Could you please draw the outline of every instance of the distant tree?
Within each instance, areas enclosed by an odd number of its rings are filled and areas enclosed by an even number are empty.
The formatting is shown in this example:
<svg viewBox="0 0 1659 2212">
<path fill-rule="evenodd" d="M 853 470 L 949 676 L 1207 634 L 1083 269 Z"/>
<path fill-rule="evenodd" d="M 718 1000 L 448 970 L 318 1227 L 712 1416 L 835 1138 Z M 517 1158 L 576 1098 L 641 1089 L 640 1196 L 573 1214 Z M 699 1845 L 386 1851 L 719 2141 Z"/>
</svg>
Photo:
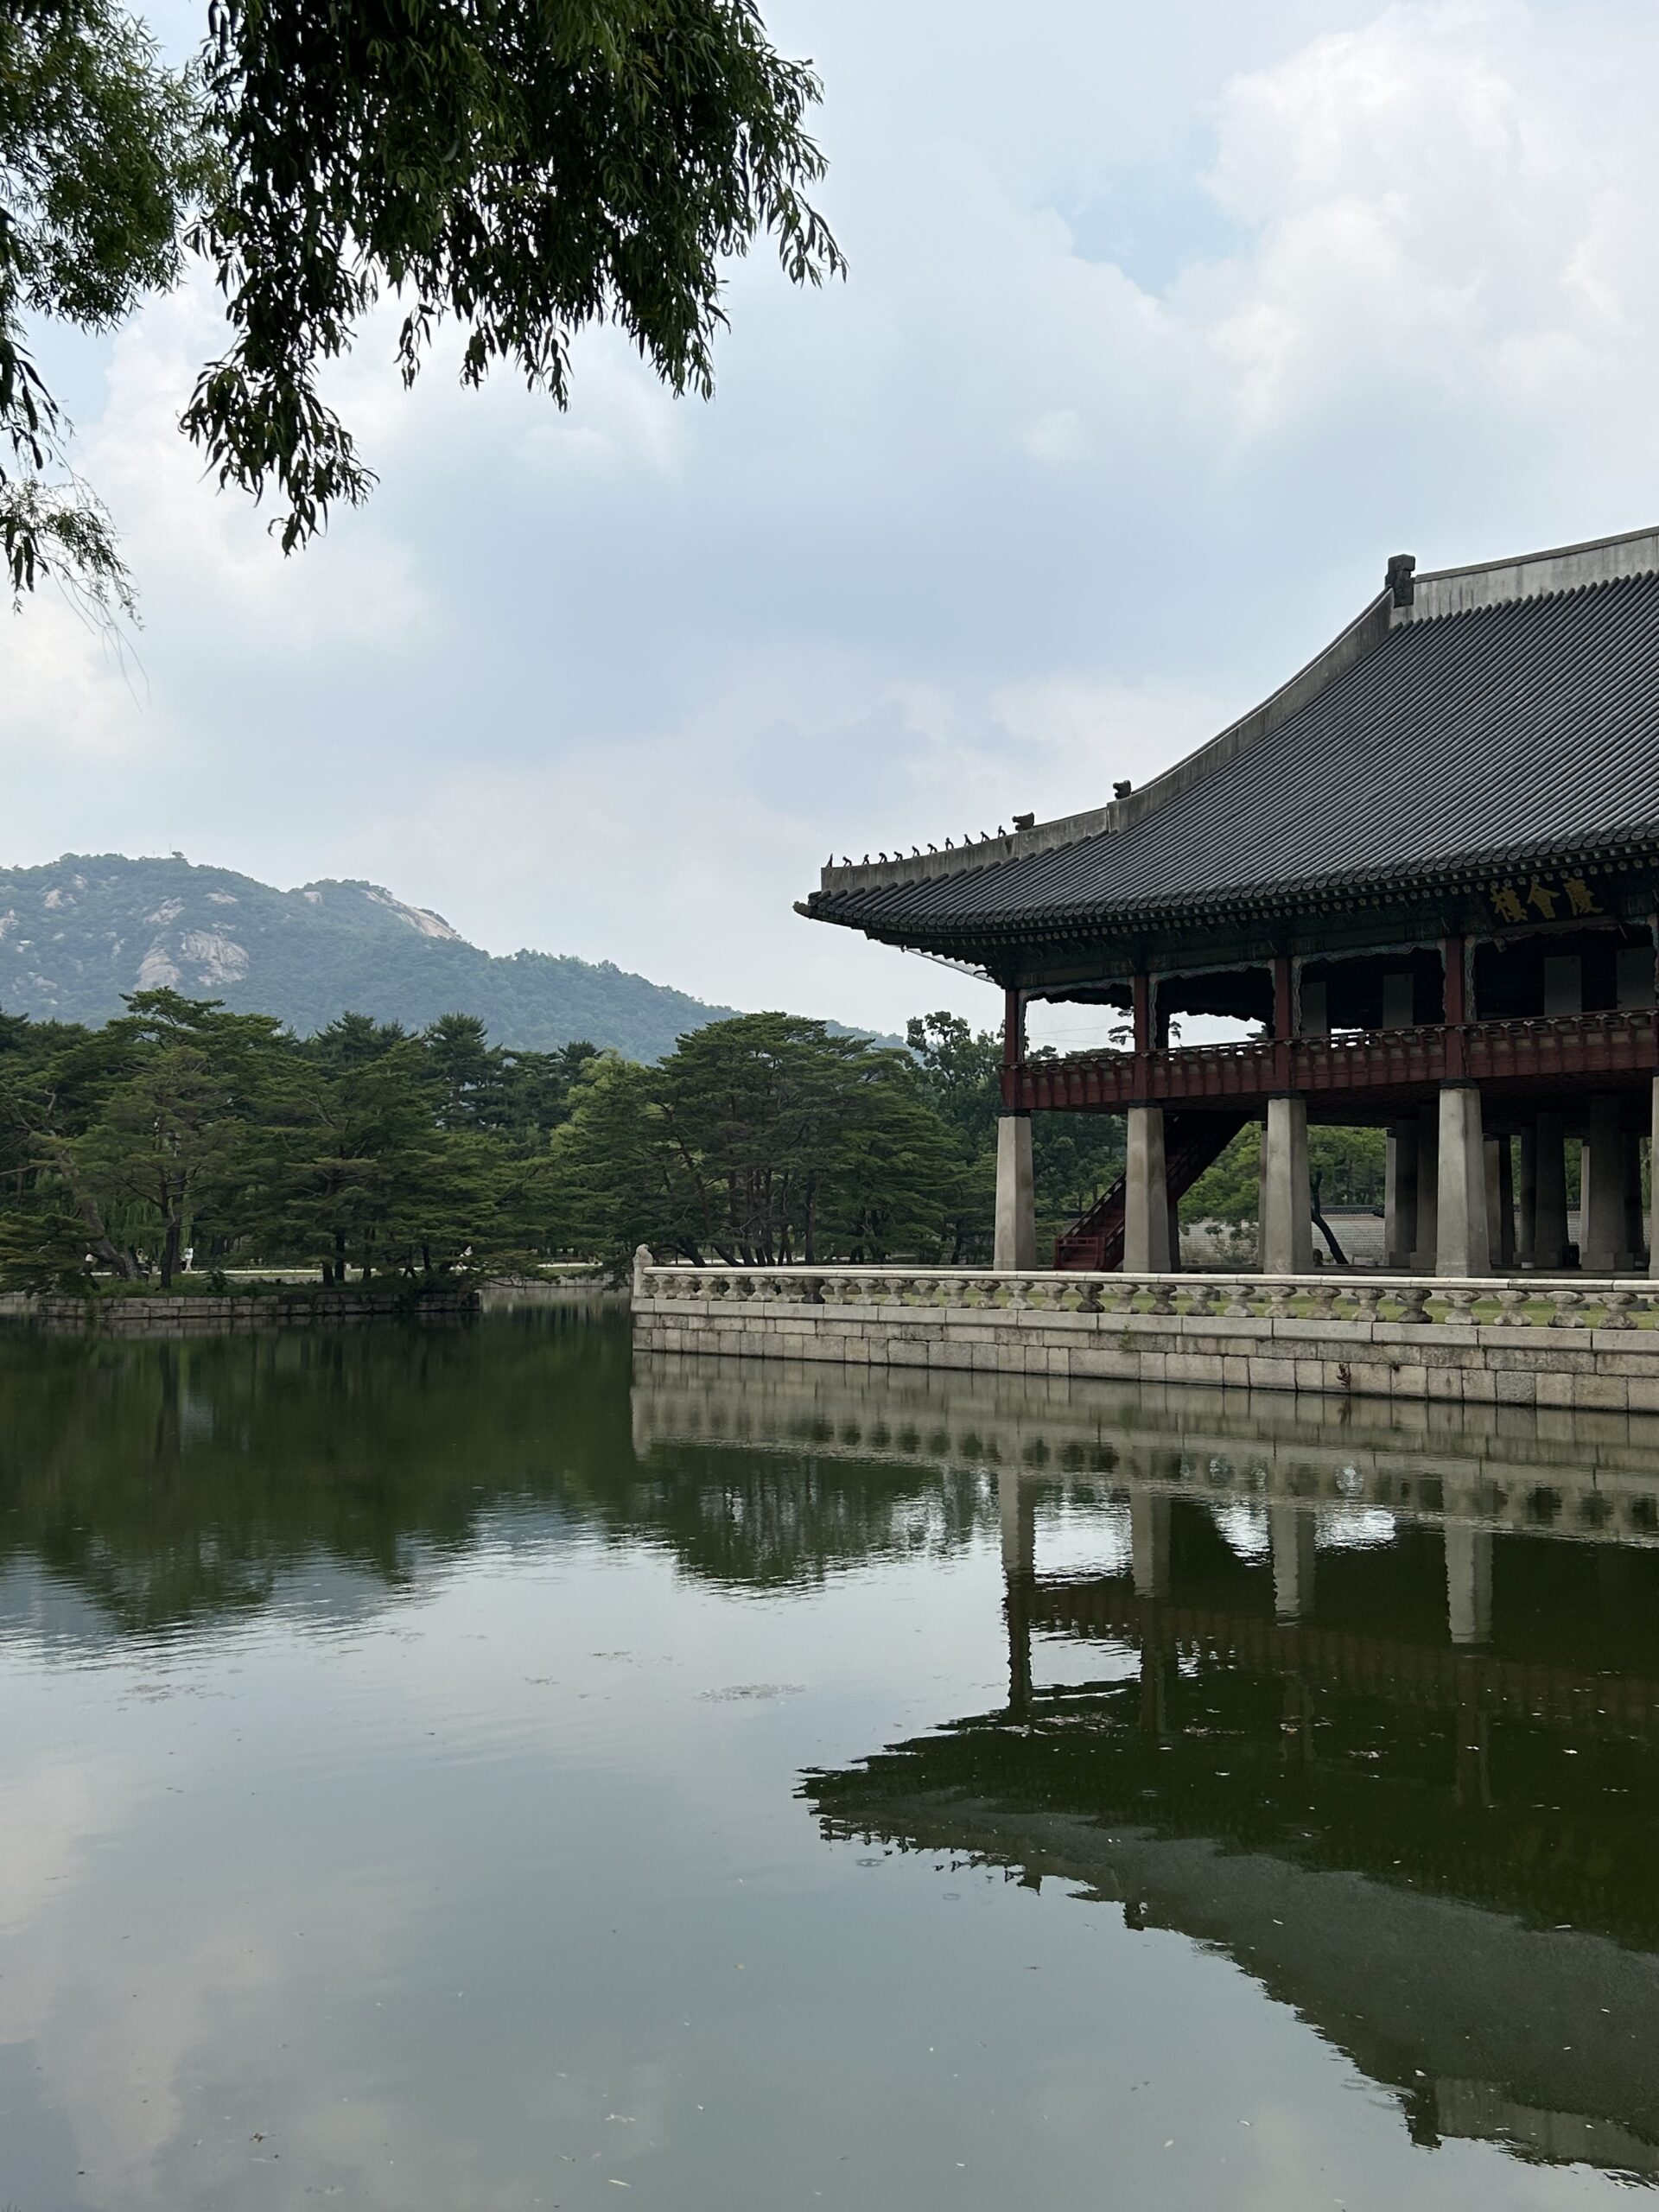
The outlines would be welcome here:
<svg viewBox="0 0 1659 2212">
<path fill-rule="evenodd" d="M 1320 1127 L 1309 1130 L 1310 1173 L 1319 1177 L 1322 1205 L 1380 1206 L 1383 1200 L 1385 1175 L 1385 1136 L 1380 1129 Z M 1182 1220 L 1211 1219 L 1234 1224 L 1255 1221 L 1258 1214 L 1262 1127 L 1253 1121 L 1246 1125 L 1180 1202 Z"/>
<path fill-rule="evenodd" d="M 936 1254 L 963 1166 L 959 1148 L 925 1096 L 906 1055 L 830 1033 L 823 1024 L 773 1013 L 713 1023 L 692 1033 L 654 1071 L 600 1061 L 576 1092 L 570 1120 L 553 1138 L 551 1173 L 572 1235 L 618 1260 L 641 1240 L 698 1262 L 711 1255 L 732 1263 L 767 1264 L 911 1249 Z"/>
<path fill-rule="evenodd" d="M 331 1071 L 365 1065 L 382 1058 L 404 1040 L 409 1033 L 397 1022 L 381 1023 L 364 1014 L 347 1010 L 308 1039 L 301 1050 L 308 1059 Z"/>
<path fill-rule="evenodd" d="M 441 1119 L 448 1128 L 501 1128 L 506 1118 L 506 1087 L 501 1055 L 490 1049 L 486 1024 L 479 1018 L 457 1013 L 443 1015 L 422 1033 L 425 1056 L 441 1090 Z"/>
<path fill-rule="evenodd" d="M 231 1014 L 212 1002 L 190 1001 L 168 989 L 132 995 L 123 1027 L 134 1052 L 131 1072 L 109 1092 L 92 1125 L 58 1154 L 65 1176 L 115 1194 L 137 1207 L 155 1240 L 162 1287 L 171 1287 L 191 1219 L 224 1203 L 238 1180 L 279 1049 L 279 1027 L 265 1016 Z"/>
<path fill-rule="evenodd" d="M 0 529 L 14 594 L 54 573 L 105 609 L 130 597 L 108 518 L 68 466 L 66 420 L 27 346 L 27 318 L 41 315 L 105 330 L 175 277 L 187 241 L 211 264 L 227 302 L 229 347 L 202 371 L 182 420 L 219 482 L 276 499 L 283 550 L 305 543 L 339 503 L 361 503 L 373 478 L 317 384 L 323 365 L 348 351 L 377 301 L 390 292 L 404 307 L 395 351 L 405 384 L 413 384 L 438 327 L 452 318 L 465 334 L 461 376 L 475 385 L 499 362 L 564 405 L 575 335 L 596 322 L 616 324 L 675 392 L 712 389 L 714 337 L 724 319 L 721 262 L 770 234 L 791 281 L 817 283 L 842 266 L 836 244 L 804 194 L 824 167 L 804 124 L 820 89 L 810 69 L 774 52 L 751 0 L 208 0 L 206 46 L 197 68 L 168 70 L 142 22 L 110 0 L 25 0 L 0 14 L 0 439 L 12 465 L 0 478 Z"/>
<path fill-rule="evenodd" d="M 619 1267 L 641 1242 L 692 1260 L 701 1259 L 706 1229 L 693 1164 L 685 1159 L 665 1127 L 656 1096 L 656 1071 L 605 1053 L 588 1061 L 572 1090 L 569 1117 L 552 1133 L 542 1211 L 553 1247 L 599 1255 Z"/>
<path fill-rule="evenodd" d="M 429 1279 L 479 1274 L 516 1256 L 522 1241 L 518 1220 L 502 1205 L 504 1162 L 477 1131 L 449 1128 L 443 1121 L 444 1093 L 429 1065 L 422 1039 L 399 1036 L 375 1052 L 351 1050 L 296 1055 L 271 1115 L 260 1183 L 266 1202 L 255 1217 L 257 1236 L 267 1250 L 315 1261 L 327 1284 L 343 1285 L 353 1266 L 365 1282 L 377 1273 Z M 361 1046 L 365 1033 L 353 1028 L 349 1042 Z"/>
</svg>

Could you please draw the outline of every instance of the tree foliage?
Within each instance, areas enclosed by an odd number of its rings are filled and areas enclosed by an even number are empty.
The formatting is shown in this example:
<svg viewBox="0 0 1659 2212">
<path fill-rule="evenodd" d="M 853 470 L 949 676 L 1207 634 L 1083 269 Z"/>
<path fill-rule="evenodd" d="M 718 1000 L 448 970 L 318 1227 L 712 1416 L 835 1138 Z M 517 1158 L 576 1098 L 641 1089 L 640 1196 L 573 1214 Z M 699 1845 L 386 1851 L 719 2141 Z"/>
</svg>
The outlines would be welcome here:
<svg viewBox="0 0 1659 2212">
<path fill-rule="evenodd" d="M 461 379 L 474 386 L 501 363 L 563 407 L 569 396 L 572 340 L 585 327 L 615 324 L 674 392 L 712 390 L 714 340 L 723 321 L 721 263 L 769 236 L 791 282 L 817 283 L 842 266 L 837 245 L 805 194 L 824 168 L 804 121 L 820 91 L 810 68 L 774 51 L 752 0 L 213 0 L 200 64 L 182 73 L 164 67 L 143 22 L 109 0 L 14 0 L 0 15 L 0 429 L 12 466 L 0 479 L 0 525 L 14 594 L 54 572 L 104 607 L 130 596 L 107 518 L 67 465 L 66 423 L 23 342 L 30 313 L 106 329 L 176 276 L 187 245 L 210 264 L 226 304 L 230 343 L 201 372 L 182 420 L 219 482 L 279 503 L 274 526 L 286 551 L 313 537 L 334 506 L 363 500 L 373 478 L 319 381 L 385 296 L 401 304 L 396 359 L 410 385 L 446 321 L 462 329 Z"/>
<path fill-rule="evenodd" d="M 61 318 L 90 331 L 108 330 L 124 321 L 144 293 L 169 285 L 181 268 L 182 229 L 193 204 L 210 188 L 211 167 L 200 128 L 199 92 L 189 76 L 165 69 L 143 23 L 107 0 L 14 0 L 0 11 L 0 548 L 14 596 L 55 573 L 100 609 L 131 605 L 127 580 L 105 513 L 67 463 L 68 423 L 24 341 L 25 317 Z"/>
<path fill-rule="evenodd" d="M 907 1055 L 830 1033 L 823 1023 L 765 1013 L 711 1024 L 683 1038 L 675 1053 L 649 1070 L 602 1057 L 585 1070 L 569 1122 L 554 1135 L 551 1199 L 567 1239 L 620 1259 L 639 1242 L 690 1259 L 762 1265 L 836 1257 L 874 1260 L 897 1253 L 936 1257 L 958 1198 L 963 1159 Z"/>
<path fill-rule="evenodd" d="M 546 1147 L 589 1047 L 543 1055 L 494 1049 L 467 1017 L 449 1017 L 419 1035 L 353 1014 L 302 1043 L 269 1020 L 161 990 L 133 995 L 124 1017 L 99 1032 L 0 1017 L 0 1278 L 28 1288 L 84 1279 L 86 1268 L 170 1285 L 187 1246 L 203 1262 L 318 1266 L 326 1283 L 383 1276 L 429 1286 L 520 1265 L 547 1249 L 543 1217 Z"/>
</svg>

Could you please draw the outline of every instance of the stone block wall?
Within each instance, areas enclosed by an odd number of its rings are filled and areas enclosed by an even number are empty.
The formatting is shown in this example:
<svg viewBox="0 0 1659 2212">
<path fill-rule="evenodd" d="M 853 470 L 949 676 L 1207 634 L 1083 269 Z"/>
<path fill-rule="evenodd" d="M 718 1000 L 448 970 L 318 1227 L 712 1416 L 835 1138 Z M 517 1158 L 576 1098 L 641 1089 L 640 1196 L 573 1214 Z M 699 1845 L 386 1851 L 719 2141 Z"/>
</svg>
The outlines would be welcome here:
<svg viewBox="0 0 1659 2212">
<path fill-rule="evenodd" d="M 1659 1330 L 1644 1327 L 1491 1325 L 1474 1319 L 1450 1322 L 1125 1312 L 1099 1313 L 998 1306 L 836 1304 L 827 1283 L 823 1304 L 760 1297 L 739 1300 L 653 1296 L 650 1276 L 632 1305 L 635 1343 L 649 1351 L 826 1362 L 849 1367 L 910 1368 L 1160 1385 L 1179 1384 L 1442 1402 L 1659 1413 Z"/>
</svg>

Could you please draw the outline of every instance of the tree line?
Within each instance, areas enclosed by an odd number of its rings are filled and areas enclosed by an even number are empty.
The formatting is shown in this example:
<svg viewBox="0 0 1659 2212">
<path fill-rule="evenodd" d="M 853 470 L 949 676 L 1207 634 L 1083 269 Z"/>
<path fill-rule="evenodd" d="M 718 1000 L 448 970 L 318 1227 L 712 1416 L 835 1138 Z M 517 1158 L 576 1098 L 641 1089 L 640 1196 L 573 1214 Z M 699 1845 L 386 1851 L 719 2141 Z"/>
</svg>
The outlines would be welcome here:
<svg viewBox="0 0 1659 2212">
<path fill-rule="evenodd" d="M 989 1257 L 1000 1047 L 995 1036 L 941 1013 L 912 1021 L 906 1051 L 832 1033 L 823 1023 L 774 1013 L 735 1017 L 690 1032 L 662 1062 L 642 1065 L 578 1041 L 550 1053 L 494 1047 L 477 1018 L 451 1014 L 417 1033 L 353 1013 L 302 1039 L 272 1020 L 162 989 L 130 995 L 124 1015 L 100 1028 L 0 1014 L 0 1281 L 36 1289 L 104 1278 L 172 1287 L 189 1252 L 198 1275 L 232 1268 L 315 1268 L 326 1286 L 376 1280 L 437 1287 L 570 1255 L 620 1265 L 639 1242 L 690 1260 L 766 1264 L 845 1259 L 982 1262 Z M 1093 1121 L 1042 1128 L 1037 1145 L 1039 1211 L 1056 1227 L 1116 1177 L 1122 1155 L 1118 1124 Z"/>
<path fill-rule="evenodd" d="M 758 1265 L 912 1259 L 924 1263 L 984 1264 L 990 1259 L 1001 1039 L 946 1012 L 912 1019 L 902 1049 L 777 1012 L 733 1017 L 691 1031 L 664 1060 L 644 1065 L 576 1041 L 551 1052 L 495 1047 L 478 1018 L 452 1013 L 418 1032 L 353 1013 L 302 1039 L 270 1018 L 156 989 L 130 995 L 124 1015 L 100 1028 L 0 1014 L 0 1283 L 34 1289 L 99 1278 L 173 1286 L 189 1252 L 198 1276 L 227 1269 L 315 1268 L 325 1286 L 377 1281 L 436 1287 L 574 1256 L 620 1268 L 639 1243 L 690 1262 Z M 1116 1116 L 1053 1114 L 1033 1116 L 1039 1249 L 1116 1181 L 1122 1168 L 1123 1123 Z M 1183 1215 L 1242 1219 L 1255 1211 L 1256 1133 L 1248 1129 L 1183 1203 Z M 1375 1132 L 1319 1132 L 1319 1158 L 1327 1202 L 1381 1192 L 1381 1141 Z"/>
</svg>

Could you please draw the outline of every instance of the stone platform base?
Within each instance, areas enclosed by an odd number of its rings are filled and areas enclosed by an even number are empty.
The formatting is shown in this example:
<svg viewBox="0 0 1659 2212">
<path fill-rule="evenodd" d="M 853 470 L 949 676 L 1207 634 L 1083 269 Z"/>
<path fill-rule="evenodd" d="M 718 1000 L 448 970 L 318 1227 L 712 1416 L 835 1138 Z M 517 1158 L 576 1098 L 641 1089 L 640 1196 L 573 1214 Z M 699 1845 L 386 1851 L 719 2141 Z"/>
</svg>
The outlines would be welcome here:
<svg viewBox="0 0 1659 2212">
<path fill-rule="evenodd" d="M 1198 1313 L 1168 1310 L 1192 1293 L 1175 1277 L 1147 1286 L 1112 1277 L 1116 1311 L 1062 1302 L 1090 1293 L 1075 1277 L 1052 1278 L 1053 1302 L 1037 1303 L 1038 1280 L 871 1274 L 842 1283 L 832 1275 L 645 1267 L 635 1274 L 634 1340 L 642 1350 L 1037 1376 L 1095 1377 L 1136 1384 L 1187 1384 L 1340 1395 L 1625 1412 L 1659 1412 L 1659 1333 L 1647 1300 L 1614 1285 L 1529 1286 L 1524 1306 L 1508 1286 L 1437 1284 L 1370 1287 L 1367 1318 L 1343 1318 L 1338 1308 L 1358 1294 L 1347 1287 L 1321 1293 L 1326 1313 L 1214 1312 L 1214 1291 Z M 1307 1288 L 1253 1278 L 1233 1302 L 1294 1309 Z M 1509 1301 L 1503 1324 L 1480 1317 L 1503 1294 Z M 1442 1303 L 1460 1319 L 1435 1319 L 1433 1306 Z M 1405 1305 L 1403 1319 L 1378 1309 Z M 1136 1310 L 1152 1299 L 1166 1311 Z"/>
</svg>

